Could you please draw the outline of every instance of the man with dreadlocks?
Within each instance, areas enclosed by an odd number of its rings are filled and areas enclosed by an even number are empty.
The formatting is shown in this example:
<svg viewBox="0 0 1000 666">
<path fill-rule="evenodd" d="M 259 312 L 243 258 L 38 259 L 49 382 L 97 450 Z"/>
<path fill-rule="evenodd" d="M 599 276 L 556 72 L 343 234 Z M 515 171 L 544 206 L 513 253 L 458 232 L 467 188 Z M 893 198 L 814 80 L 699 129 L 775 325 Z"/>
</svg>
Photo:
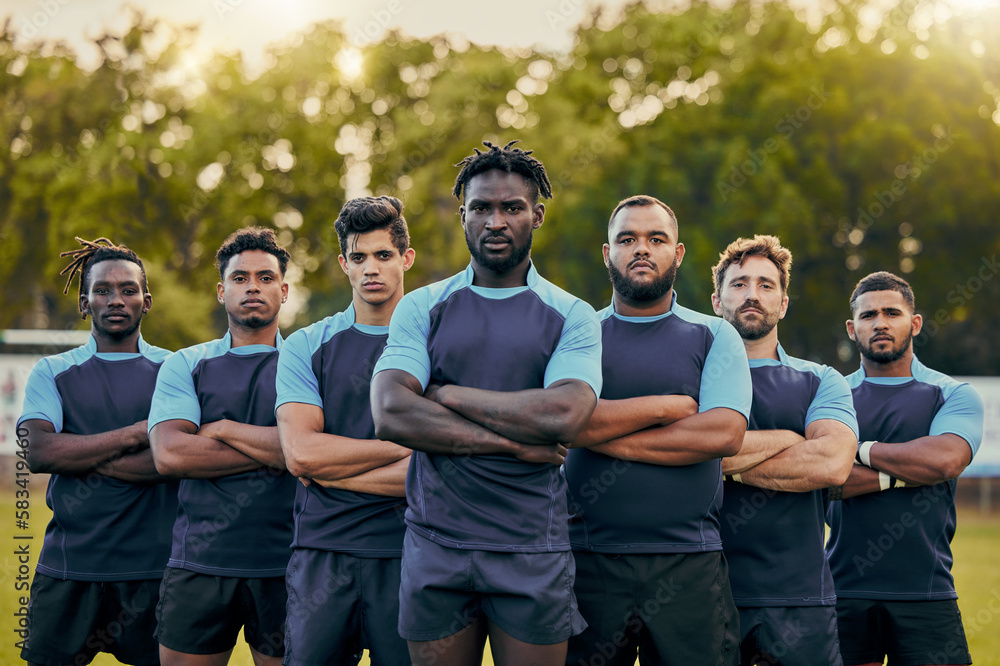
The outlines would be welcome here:
<svg viewBox="0 0 1000 666">
<path fill-rule="evenodd" d="M 170 545 L 170 530 L 176 510 L 177 482 L 166 482 L 154 466 L 145 429 L 157 373 L 169 352 L 146 343 L 140 335 L 140 322 L 152 303 L 142 262 L 134 252 L 103 237 L 91 242 L 76 238 L 84 247 L 59 255 L 72 257 L 65 294 L 75 276 L 79 275 L 79 308 L 82 318 L 91 317 L 91 337 L 85 346 L 39 360 L 29 377 L 18 432 L 27 432 L 30 471 L 51 474 L 46 500 L 54 515 L 48 526 L 30 593 L 27 642 L 20 656 L 30 664 L 88 664 L 99 651 L 109 652 L 126 664 L 158 664 L 154 611 Z"/>
<path fill-rule="evenodd" d="M 572 590 L 575 569 L 569 543 L 563 442 L 573 441 L 590 417 L 601 389 L 600 332 L 594 309 L 540 277 L 529 257 L 533 231 L 542 225 L 545 208 L 538 198 L 552 196 L 544 165 L 511 142 L 502 148 L 486 141 L 487 150 L 462 159 L 453 194 L 464 202 L 459 210 L 472 263 L 461 274 L 405 295 L 392 316 L 387 347 L 376 366 L 370 394 L 377 437 L 414 449 L 406 483 L 407 503 L 400 598 L 399 632 L 407 640 L 413 664 L 479 664 L 487 634 L 496 664 L 564 664 L 567 639 L 584 628 Z"/>
<path fill-rule="evenodd" d="M 154 459 L 159 470 L 182 478 L 171 553 L 166 569 L 157 614 L 157 634 L 162 664 L 226 664 L 242 627 L 256 664 L 280 664 L 283 653 L 286 596 L 284 576 L 292 539 L 292 508 L 297 480 L 286 472 L 274 414 L 276 370 L 281 339 L 276 318 L 289 290 L 283 279 L 289 256 L 270 229 L 249 226 L 231 234 L 215 255 L 221 280 L 216 292 L 228 315 L 228 331 L 223 338 L 180 350 L 166 361 L 156 385 L 148 422 Z"/>
</svg>

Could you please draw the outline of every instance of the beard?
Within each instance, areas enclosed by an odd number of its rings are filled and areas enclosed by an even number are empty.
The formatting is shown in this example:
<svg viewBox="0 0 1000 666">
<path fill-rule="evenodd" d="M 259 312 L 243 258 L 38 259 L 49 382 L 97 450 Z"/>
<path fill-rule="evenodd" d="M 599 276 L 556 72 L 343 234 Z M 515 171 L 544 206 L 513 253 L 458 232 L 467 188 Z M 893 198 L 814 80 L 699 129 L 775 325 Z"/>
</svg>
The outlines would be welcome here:
<svg viewBox="0 0 1000 666">
<path fill-rule="evenodd" d="M 464 235 L 470 254 L 480 266 L 498 274 L 505 274 L 513 269 L 529 256 L 532 244 L 533 236 L 533 230 L 523 246 L 515 246 L 511 240 L 511 254 L 506 258 L 491 256 L 485 253 L 478 244 L 474 243 L 469 237 L 468 232 Z"/>
<path fill-rule="evenodd" d="M 256 329 L 263 328 L 271 324 L 276 319 L 277 314 L 269 317 L 256 313 L 252 313 L 241 318 L 234 318 L 235 322 L 242 327 L 249 329 Z"/>
<path fill-rule="evenodd" d="M 884 351 L 875 351 L 870 343 L 862 342 L 859 338 L 856 342 L 858 349 L 862 356 L 874 362 L 886 364 L 898 360 L 904 356 L 909 348 L 912 341 L 912 332 L 909 332 L 905 338 L 900 343 Z"/>
<path fill-rule="evenodd" d="M 139 328 L 144 314 L 140 312 L 139 316 L 133 324 L 126 329 L 116 330 L 110 330 L 106 328 L 99 322 L 98 318 L 92 318 L 92 323 L 94 330 L 102 336 L 114 342 L 120 342 L 126 339 L 135 333 Z"/>
<path fill-rule="evenodd" d="M 624 300 L 634 302 L 647 302 L 654 301 L 663 297 L 671 290 L 676 277 L 677 270 L 679 265 L 675 258 L 671 266 L 661 275 L 648 282 L 639 282 L 630 278 L 618 270 L 610 260 L 607 265 L 610 281 L 612 282 L 615 293 Z"/>
<path fill-rule="evenodd" d="M 732 324 L 743 339 L 753 341 L 761 339 L 773 330 L 779 320 L 778 312 L 767 312 L 758 301 L 747 301 L 734 312 L 723 310 L 723 317 Z M 738 315 L 743 311 L 751 307 L 759 310 L 764 313 L 762 318 L 754 320 L 743 320 Z"/>
</svg>

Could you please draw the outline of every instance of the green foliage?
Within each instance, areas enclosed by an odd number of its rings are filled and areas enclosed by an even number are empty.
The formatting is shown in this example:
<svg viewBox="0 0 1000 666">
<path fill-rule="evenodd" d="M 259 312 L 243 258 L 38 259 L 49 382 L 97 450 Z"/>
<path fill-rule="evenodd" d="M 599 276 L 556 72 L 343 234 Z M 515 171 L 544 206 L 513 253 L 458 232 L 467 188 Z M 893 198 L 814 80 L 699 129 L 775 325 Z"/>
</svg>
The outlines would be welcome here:
<svg viewBox="0 0 1000 666">
<path fill-rule="evenodd" d="M 843 331 L 848 296 L 856 281 L 872 270 L 893 270 L 912 280 L 926 323 L 918 351 L 927 364 L 953 374 L 1000 372 L 1000 350 L 989 341 L 1000 323 L 998 271 L 1000 176 L 1000 12 L 951 16 L 944 6 L 906 0 L 881 17 L 856 0 L 842 0 L 825 14 L 742 0 L 725 9 L 697 0 L 683 11 L 663 14 L 637 2 L 613 17 L 596 12 L 577 31 L 569 53 L 508 52 L 437 37 L 421 42 L 393 32 L 375 42 L 355 47 L 338 23 L 322 23 L 272 49 L 265 70 L 251 77 L 238 56 L 216 55 L 193 75 L 183 56 L 192 33 L 135 15 L 126 34 L 96 40 L 105 57 L 96 71 L 82 71 L 62 46 L 17 44 L 8 26 L 0 34 L 0 136 L 0 280 L 6 288 L 0 327 L 76 324 L 75 299 L 60 296 L 58 251 L 73 247 L 72 236 L 108 236 L 137 250 L 149 265 L 155 305 L 145 328 L 149 341 L 174 348 L 217 336 L 225 322 L 214 298 L 214 251 L 228 233 L 245 224 L 273 225 L 292 253 L 294 290 L 308 297 L 293 326 L 316 320 L 348 304 L 351 291 L 335 260 L 339 250 L 332 224 L 347 195 L 392 193 L 404 199 L 418 261 L 406 279 L 410 289 L 459 271 L 468 260 L 452 189 L 457 162 L 485 139 L 502 142 L 518 137 L 546 163 L 554 188 L 543 228 L 535 235 L 534 256 L 543 274 L 601 308 L 611 296 L 600 253 L 609 213 L 619 199 L 637 193 L 655 194 L 676 209 L 687 254 L 676 285 L 681 303 L 699 310 L 710 310 L 710 269 L 722 247 L 741 234 L 776 233 L 795 254 L 789 315 L 781 326 L 786 350 L 851 370 L 857 358 Z"/>
</svg>

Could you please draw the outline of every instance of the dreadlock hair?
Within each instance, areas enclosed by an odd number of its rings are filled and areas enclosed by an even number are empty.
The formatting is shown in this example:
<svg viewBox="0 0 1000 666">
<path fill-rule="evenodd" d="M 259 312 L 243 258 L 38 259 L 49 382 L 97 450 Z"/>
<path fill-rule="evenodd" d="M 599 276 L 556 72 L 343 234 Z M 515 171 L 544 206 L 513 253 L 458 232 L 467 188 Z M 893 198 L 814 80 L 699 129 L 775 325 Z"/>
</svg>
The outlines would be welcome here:
<svg viewBox="0 0 1000 666">
<path fill-rule="evenodd" d="M 359 197 L 346 202 L 340 212 L 334 226 L 337 233 L 342 255 L 347 258 L 348 234 L 362 234 L 381 229 L 388 229 L 393 246 L 402 254 L 409 248 L 410 240 L 406 221 L 402 214 L 403 204 L 397 197 L 383 195 L 378 197 Z"/>
<path fill-rule="evenodd" d="M 68 257 L 73 259 L 58 275 L 69 274 L 63 293 L 68 294 L 73 278 L 79 274 L 79 295 L 78 304 L 82 319 L 86 319 L 87 315 L 82 306 L 81 300 L 89 292 L 88 279 L 92 267 L 98 263 L 109 260 L 120 260 L 131 261 L 139 266 L 141 274 L 141 287 L 144 294 L 148 293 L 147 279 L 143 263 L 136 253 L 127 247 L 116 245 L 106 237 L 101 237 L 92 241 L 85 240 L 79 237 L 74 238 L 83 246 L 77 249 L 61 252 L 60 258 Z"/>
<path fill-rule="evenodd" d="M 544 166 L 538 159 L 529 156 L 534 152 L 512 147 L 520 141 L 515 139 L 502 148 L 487 141 L 482 142 L 489 150 L 473 149 L 475 154 L 468 156 L 455 165 L 463 167 L 456 179 L 453 193 L 456 198 L 464 201 L 463 191 L 473 177 L 490 170 L 498 170 L 519 175 L 525 179 L 531 189 L 533 203 L 537 203 L 538 197 L 551 198 L 552 194 L 551 186 Z"/>
<path fill-rule="evenodd" d="M 851 295 L 850 304 L 852 314 L 856 311 L 856 301 L 862 294 L 875 291 L 895 291 L 901 294 L 911 311 L 915 311 L 915 300 L 913 290 L 907 281 L 889 272 L 879 271 L 870 274 L 859 281 Z"/>
<path fill-rule="evenodd" d="M 226 269 L 231 258 L 245 251 L 260 250 L 271 254 L 277 258 L 282 277 L 284 277 L 290 256 L 289 252 L 283 247 L 279 245 L 273 229 L 257 226 L 250 226 L 235 231 L 225 239 L 217 252 L 216 262 L 220 275 L 220 279 L 224 279 Z"/>
</svg>

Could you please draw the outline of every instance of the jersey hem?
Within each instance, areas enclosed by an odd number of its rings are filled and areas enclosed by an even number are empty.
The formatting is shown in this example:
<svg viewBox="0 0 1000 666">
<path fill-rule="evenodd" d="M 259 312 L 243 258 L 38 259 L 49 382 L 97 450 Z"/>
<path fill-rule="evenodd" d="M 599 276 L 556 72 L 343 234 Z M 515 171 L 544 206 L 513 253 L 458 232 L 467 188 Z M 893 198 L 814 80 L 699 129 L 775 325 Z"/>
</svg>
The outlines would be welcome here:
<svg viewBox="0 0 1000 666">
<path fill-rule="evenodd" d="M 958 595 L 954 592 L 947 592 L 927 594 L 901 593 L 872 592 L 868 591 L 838 591 L 837 596 L 838 599 L 857 599 L 891 601 L 927 601 L 958 600 Z"/>
<path fill-rule="evenodd" d="M 254 569 L 241 569 L 217 567 L 203 565 L 171 559 L 167 564 L 168 568 L 182 569 L 196 573 L 215 576 L 238 578 L 263 578 L 285 576 L 288 564 L 280 568 Z"/>
<path fill-rule="evenodd" d="M 676 554 L 723 551 L 721 541 L 701 544 L 582 544 L 575 542 L 571 542 L 573 551 L 615 554 L 627 553 L 634 554 Z"/>
<path fill-rule="evenodd" d="M 737 607 L 812 607 L 835 606 L 837 597 L 817 598 L 743 598 L 734 596 L 734 602 Z"/>
<path fill-rule="evenodd" d="M 407 526 L 420 536 L 437 544 L 445 547 L 462 550 L 477 550 L 493 552 L 534 553 L 566 552 L 571 550 L 571 544 L 567 542 L 522 545 L 510 544 L 501 544 L 485 542 L 463 542 L 441 536 L 434 532 L 406 521 Z"/>
<path fill-rule="evenodd" d="M 62 570 L 56 570 L 39 563 L 36 567 L 36 573 L 40 573 L 48 577 L 66 581 L 95 582 L 118 581 L 151 580 L 163 578 L 163 570 L 155 570 L 136 572 L 97 573 L 83 572 L 73 572 Z"/>
</svg>

